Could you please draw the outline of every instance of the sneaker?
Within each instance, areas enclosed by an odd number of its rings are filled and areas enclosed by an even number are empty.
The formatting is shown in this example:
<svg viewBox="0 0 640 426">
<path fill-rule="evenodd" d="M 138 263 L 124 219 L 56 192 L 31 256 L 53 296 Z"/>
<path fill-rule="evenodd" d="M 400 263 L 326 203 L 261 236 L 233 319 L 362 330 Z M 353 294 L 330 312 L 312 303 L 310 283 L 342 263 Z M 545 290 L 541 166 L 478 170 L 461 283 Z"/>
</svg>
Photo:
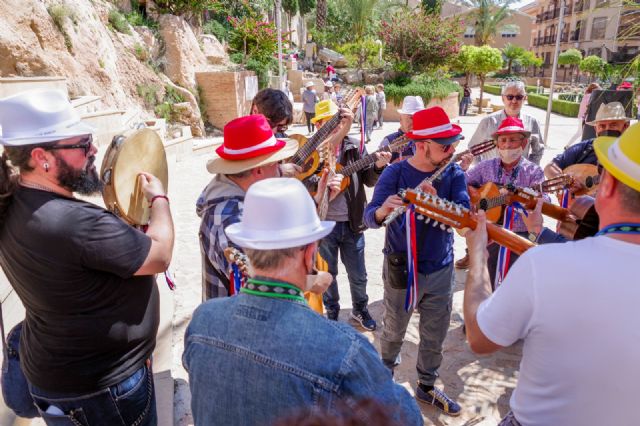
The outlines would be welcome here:
<svg viewBox="0 0 640 426">
<path fill-rule="evenodd" d="M 377 324 L 375 320 L 371 317 L 367 309 L 362 309 L 364 310 L 356 311 L 355 310 L 351 312 L 351 318 L 358 322 L 363 329 L 370 331 L 376 330 Z"/>
<path fill-rule="evenodd" d="M 338 321 L 339 314 L 339 310 L 328 310 L 327 308 L 326 313 L 326 315 L 328 319 L 334 321 Z"/>
<path fill-rule="evenodd" d="M 455 268 L 460 269 L 468 269 L 469 267 L 469 257 L 468 252 L 464 257 L 455 262 Z"/>
<path fill-rule="evenodd" d="M 431 405 L 439 409 L 445 413 L 452 416 L 460 416 L 461 408 L 456 402 L 451 399 L 441 390 L 435 387 L 429 390 L 425 390 L 426 386 L 422 384 L 418 384 L 415 396 L 418 401 Z"/>
</svg>

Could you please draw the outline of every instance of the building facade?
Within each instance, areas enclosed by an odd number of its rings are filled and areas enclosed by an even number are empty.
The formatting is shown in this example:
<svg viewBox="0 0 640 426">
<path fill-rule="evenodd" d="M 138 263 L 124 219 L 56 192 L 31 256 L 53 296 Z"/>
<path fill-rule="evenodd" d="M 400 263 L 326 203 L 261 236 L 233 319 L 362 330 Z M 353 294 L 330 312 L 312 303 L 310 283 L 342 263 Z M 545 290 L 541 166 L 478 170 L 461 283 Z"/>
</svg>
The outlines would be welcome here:
<svg viewBox="0 0 640 426">
<path fill-rule="evenodd" d="M 542 58 L 544 62 L 542 69 L 538 70 L 538 75 L 551 76 L 556 39 L 560 35 L 560 52 L 573 48 L 580 50 L 584 56 L 596 55 L 611 63 L 627 63 L 640 53 L 640 32 L 636 28 L 640 23 L 640 8 L 636 7 L 623 6 L 623 0 L 565 0 L 563 24 L 559 23 L 560 9 L 560 2 L 552 0 L 540 0 L 525 6 L 519 10 L 535 18 L 530 48 L 537 56 Z M 574 67 L 559 66 L 559 80 L 576 81 L 578 70 Z"/>
</svg>

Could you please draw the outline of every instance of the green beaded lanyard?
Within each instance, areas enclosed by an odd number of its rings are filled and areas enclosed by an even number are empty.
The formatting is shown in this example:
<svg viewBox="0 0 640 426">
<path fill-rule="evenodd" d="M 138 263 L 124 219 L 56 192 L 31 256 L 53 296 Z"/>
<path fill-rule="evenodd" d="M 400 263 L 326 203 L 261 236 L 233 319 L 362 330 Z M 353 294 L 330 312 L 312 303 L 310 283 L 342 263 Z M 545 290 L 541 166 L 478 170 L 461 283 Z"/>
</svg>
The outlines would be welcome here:
<svg viewBox="0 0 640 426">
<path fill-rule="evenodd" d="M 290 284 L 279 281 L 269 281 L 250 278 L 240 290 L 241 293 L 249 294 L 255 296 L 266 297 L 289 300 L 304 304 L 307 303 L 300 289 Z"/>
<path fill-rule="evenodd" d="M 613 224 L 604 228 L 597 233 L 596 236 L 602 235 L 606 235 L 615 233 L 620 234 L 640 234 L 640 223 L 620 223 L 618 224 Z"/>
</svg>

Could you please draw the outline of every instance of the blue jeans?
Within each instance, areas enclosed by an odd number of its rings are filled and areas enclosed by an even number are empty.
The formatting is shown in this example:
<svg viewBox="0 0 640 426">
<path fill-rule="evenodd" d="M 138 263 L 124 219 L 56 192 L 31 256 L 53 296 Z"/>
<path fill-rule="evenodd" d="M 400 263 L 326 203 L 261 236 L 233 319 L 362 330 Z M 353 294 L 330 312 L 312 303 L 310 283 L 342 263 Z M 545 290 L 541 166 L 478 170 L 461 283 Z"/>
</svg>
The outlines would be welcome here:
<svg viewBox="0 0 640 426">
<path fill-rule="evenodd" d="M 113 386 L 87 394 L 74 394 L 46 391 L 30 384 L 30 392 L 41 416 L 49 426 L 86 426 L 91 425 L 120 426 L 155 426 L 157 422 L 157 417 L 152 373 L 151 368 L 145 365 L 123 381 Z"/>
<path fill-rule="evenodd" d="M 319 250 L 320 254 L 328 264 L 328 270 L 333 275 L 333 280 L 330 286 L 323 296 L 324 305 L 327 310 L 336 312 L 340 310 L 339 299 L 339 292 L 336 277 L 338 270 L 338 252 L 347 272 L 352 299 L 352 306 L 354 311 L 359 311 L 365 309 L 368 303 L 368 296 L 366 292 L 367 278 L 365 263 L 364 248 L 365 244 L 364 233 L 354 233 L 351 229 L 348 222 L 337 222 L 332 232 L 321 240 Z"/>
</svg>

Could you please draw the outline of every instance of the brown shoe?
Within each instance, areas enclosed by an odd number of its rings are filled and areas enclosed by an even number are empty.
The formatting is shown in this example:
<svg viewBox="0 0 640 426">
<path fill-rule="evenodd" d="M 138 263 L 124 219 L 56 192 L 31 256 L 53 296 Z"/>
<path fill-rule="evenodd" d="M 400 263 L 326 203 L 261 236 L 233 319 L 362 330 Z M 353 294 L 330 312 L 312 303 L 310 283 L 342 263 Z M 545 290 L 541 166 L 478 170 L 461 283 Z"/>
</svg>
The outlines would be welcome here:
<svg viewBox="0 0 640 426">
<path fill-rule="evenodd" d="M 460 269 L 468 269 L 469 267 L 469 257 L 468 252 L 464 257 L 460 259 L 455 262 L 455 268 Z"/>
</svg>

